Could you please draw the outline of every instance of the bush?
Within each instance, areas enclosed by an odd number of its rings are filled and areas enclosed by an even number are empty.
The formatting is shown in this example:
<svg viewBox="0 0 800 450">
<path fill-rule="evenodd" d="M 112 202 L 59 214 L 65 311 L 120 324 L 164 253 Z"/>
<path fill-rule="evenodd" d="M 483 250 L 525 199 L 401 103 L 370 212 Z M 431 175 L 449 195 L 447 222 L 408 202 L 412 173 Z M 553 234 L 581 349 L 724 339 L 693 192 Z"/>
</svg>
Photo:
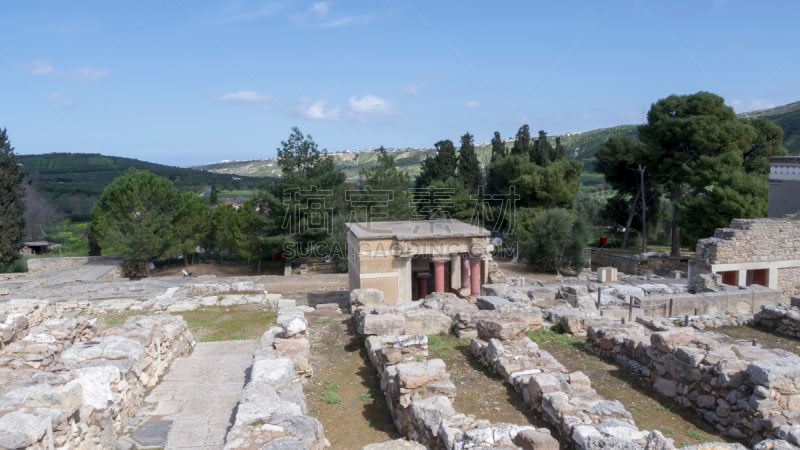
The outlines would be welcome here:
<svg viewBox="0 0 800 450">
<path fill-rule="evenodd" d="M 526 246 L 529 263 L 537 269 L 559 273 L 564 269 L 576 272 L 584 266 L 584 250 L 587 243 L 588 235 L 585 223 L 572 212 L 564 209 L 559 208 L 546 211 L 535 218 L 532 224 L 530 239 Z"/>
</svg>

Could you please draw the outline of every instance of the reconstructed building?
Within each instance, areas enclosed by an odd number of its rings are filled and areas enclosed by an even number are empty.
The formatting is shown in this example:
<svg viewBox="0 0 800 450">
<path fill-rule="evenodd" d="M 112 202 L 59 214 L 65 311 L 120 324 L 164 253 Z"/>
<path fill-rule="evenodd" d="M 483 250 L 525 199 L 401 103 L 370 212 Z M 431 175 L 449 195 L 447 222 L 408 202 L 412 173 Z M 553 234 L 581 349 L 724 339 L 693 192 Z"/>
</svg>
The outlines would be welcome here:
<svg viewBox="0 0 800 450">
<path fill-rule="evenodd" d="M 431 292 L 457 292 L 463 295 L 479 295 L 481 283 L 485 283 L 488 275 L 487 257 L 492 249 L 489 241 L 490 231 L 453 219 L 447 220 L 346 223 L 348 231 L 349 289 L 377 288 L 384 292 L 385 301 L 389 303 L 401 303 L 424 297 Z"/>
<path fill-rule="evenodd" d="M 789 156 L 785 157 L 771 157 L 770 164 L 768 202 L 768 217 L 783 217 L 789 214 L 800 213 L 800 157 L 794 156 Z"/>
<path fill-rule="evenodd" d="M 800 220 L 768 218 L 764 219 L 734 219 L 728 228 L 717 228 L 713 237 L 699 240 L 697 244 L 696 257 L 690 266 L 690 277 L 709 272 L 721 275 L 723 283 L 735 286 L 745 286 L 756 284 L 779 290 L 785 296 L 800 294 Z"/>
</svg>

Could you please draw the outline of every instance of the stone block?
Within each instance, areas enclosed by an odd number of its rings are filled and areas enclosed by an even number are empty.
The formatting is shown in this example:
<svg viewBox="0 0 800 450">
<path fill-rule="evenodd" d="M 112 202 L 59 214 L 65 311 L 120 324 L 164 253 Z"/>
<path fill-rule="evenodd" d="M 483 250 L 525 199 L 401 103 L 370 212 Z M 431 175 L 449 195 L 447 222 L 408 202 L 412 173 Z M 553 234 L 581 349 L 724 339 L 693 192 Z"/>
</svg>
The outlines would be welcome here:
<svg viewBox="0 0 800 450">
<path fill-rule="evenodd" d="M 520 318 L 504 317 L 499 317 L 492 319 L 479 319 L 476 323 L 476 329 L 479 337 L 484 340 L 497 339 L 503 341 L 509 341 L 519 339 L 523 337 L 528 329 L 528 323 Z"/>
<path fill-rule="evenodd" d="M 275 321 L 283 328 L 284 337 L 289 338 L 301 334 L 305 334 L 308 327 L 308 322 L 302 314 L 288 314 L 284 315 L 279 315 Z"/>
<path fill-rule="evenodd" d="M 547 429 L 524 429 L 519 431 L 513 439 L 513 443 L 524 450 L 560 450 L 560 445 L 558 440 L 553 437 Z"/>
<path fill-rule="evenodd" d="M 350 304 L 353 306 L 372 306 L 384 304 L 384 293 L 380 290 L 372 288 L 368 288 L 364 289 L 355 289 L 350 292 Z"/>
<path fill-rule="evenodd" d="M 365 336 L 374 335 L 398 335 L 405 334 L 405 316 L 396 313 L 374 314 L 366 313 L 359 317 L 358 328 L 359 333 Z"/>
<path fill-rule="evenodd" d="M 380 443 L 375 443 L 369 444 L 361 448 L 361 450 L 426 450 L 425 446 L 416 442 L 403 439 L 399 439 Z"/>
<path fill-rule="evenodd" d="M 509 302 L 508 300 L 502 297 L 492 296 L 479 296 L 477 299 L 477 304 L 480 310 L 500 310 L 504 308 Z"/>
<path fill-rule="evenodd" d="M 585 373 L 578 371 L 569 374 L 569 382 L 572 392 L 581 391 L 585 391 L 591 389 L 591 385 L 589 377 Z"/>
<path fill-rule="evenodd" d="M 674 398 L 677 392 L 677 383 L 673 380 L 668 379 L 661 377 L 656 377 L 653 383 L 653 389 L 663 396 L 670 398 Z"/>
<path fill-rule="evenodd" d="M 446 371 L 445 363 L 440 359 L 434 359 L 429 361 L 419 362 L 400 363 L 395 366 L 396 372 L 395 378 L 399 387 L 407 389 L 416 389 L 422 387 L 431 382 L 436 381 L 447 380 L 449 377 Z"/>
</svg>

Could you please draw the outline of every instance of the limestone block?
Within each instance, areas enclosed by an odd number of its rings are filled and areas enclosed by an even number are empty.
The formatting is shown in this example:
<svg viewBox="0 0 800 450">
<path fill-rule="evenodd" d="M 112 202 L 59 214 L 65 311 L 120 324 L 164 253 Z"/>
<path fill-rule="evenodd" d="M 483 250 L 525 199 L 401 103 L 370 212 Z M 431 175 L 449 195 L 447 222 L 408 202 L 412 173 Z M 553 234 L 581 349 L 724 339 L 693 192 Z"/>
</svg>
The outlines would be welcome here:
<svg viewBox="0 0 800 450">
<path fill-rule="evenodd" d="M 77 343 L 63 352 L 60 357 L 62 361 L 69 369 L 102 364 L 111 364 L 117 366 L 121 371 L 126 372 L 130 370 L 137 374 L 141 373 L 142 361 L 144 357 L 144 348 L 142 344 L 131 339 L 121 336 L 109 336 L 96 341 Z"/>
<path fill-rule="evenodd" d="M 657 392 L 666 397 L 672 398 L 676 395 L 677 391 L 677 383 L 673 380 L 668 379 L 661 377 L 656 377 L 653 383 L 653 387 Z"/>
<path fill-rule="evenodd" d="M 359 333 L 366 336 L 371 335 L 398 335 L 405 334 L 405 320 L 404 316 L 396 313 L 376 314 L 365 313 L 359 317 L 358 326 Z"/>
<path fill-rule="evenodd" d="M 403 439 L 399 439 L 380 443 L 373 443 L 365 446 L 360 450 L 426 450 L 425 446 L 416 442 Z"/>
<path fill-rule="evenodd" d="M 76 375 L 75 381 L 82 387 L 82 409 L 87 408 L 82 414 L 87 413 L 86 418 L 95 410 L 99 411 L 108 408 L 114 401 L 114 394 L 112 387 L 117 385 L 121 380 L 120 372 L 118 368 L 113 366 L 98 366 L 75 369 Z"/>
<path fill-rule="evenodd" d="M 509 289 L 509 285 L 505 283 L 499 283 L 495 284 L 487 284 L 481 285 L 487 297 L 488 296 L 493 296 L 500 297 L 505 296 Z"/>
<path fill-rule="evenodd" d="M 800 386 L 795 382 L 800 382 L 800 357 L 793 356 L 791 357 L 769 359 L 751 362 L 747 367 L 746 372 L 748 377 L 754 384 L 764 386 L 770 389 L 776 390 L 782 394 L 787 395 L 800 393 Z"/>
<path fill-rule="evenodd" d="M 433 335 L 447 333 L 449 333 L 452 326 L 452 321 L 450 317 L 441 312 L 427 309 L 419 309 L 404 312 L 405 320 L 405 334 Z"/>
<path fill-rule="evenodd" d="M 443 396 L 432 396 L 426 398 L 414 401 L 410 407 L 410 416 L 413 422 L 421 425 L 424 429 L 429 430 L 430 435 L 436 436 L 443 421 L 451 417 L 456 413 L 449 399 Z"/>
<path fill-rule="evenodd" d="M 7 448 L 22 448 L 32 446 L 40 441 L 48 431 L 52 429 L 50 418 L 43 415 L 34 415 L 18 411 L 14 411 L 0 417 L 0 444 Z M 7 447 L 6 444 L 12 444 Z"/>
<path fill-rule="evenodd" d="M 504 341 L 516 340 L 523 337 L 528 328 L 528 323 L 524 320 L 518 318 L 506 317 L 500 317 L 493 319 L 479 319 L 476 323 L 476 329 L 480 338 L 484 340 L 497 339 Z"/>
<path fill-rule="evenodd" d="M 479 309 L 484 310 L 500 310 L 504 308 L 509 302 L 508 300 L 502 297 L 492 296 L 479 296 L 477 299 L 477 305 Z"/>
<path fill-rule="evenodd" d="M 385 300 L 383 291 L 372 288 L 368 288 L 364 289 L 355 289 L 350 292 L 350 304 L 353 306 L 371 306 L 383 304 Z"/>
<path fill-rule="evenodd" d="M 578 371 L 569 374 L 569 382 L 572 392 L 576 392 L 583 391 L 591 389 L 591 384 L 588 376 L 582 372 Z"/>
<path fill-rule="evenodd" d="M 532 429 L 528 428 L 519 431 L 513 440 L 513 443 L 524 450 L 560 450 L 560 445 L 558 440 L 553 437 L 547 429 Z"/>
<path fill-rule="evenodd" d="M 422 362 L 413 362 L 397 364 L 395 377 L 399 387 L 407 389 L 414 389 L 422 387 L 429 383 L 434 381 L 447 380 L 449 376 L 446 371 L 445 363 L 440 359 L 434 359 Z"/>
<path fill-rule="evenodd" d="M 276 322 L 283 328 L 284 337 L 289 338 L 301 334 L 305 334 L 308 327 L 308 322 L 302 314 L 299 315 L 295 314 L 286 314 L 277 316 Z"/>
</svg>

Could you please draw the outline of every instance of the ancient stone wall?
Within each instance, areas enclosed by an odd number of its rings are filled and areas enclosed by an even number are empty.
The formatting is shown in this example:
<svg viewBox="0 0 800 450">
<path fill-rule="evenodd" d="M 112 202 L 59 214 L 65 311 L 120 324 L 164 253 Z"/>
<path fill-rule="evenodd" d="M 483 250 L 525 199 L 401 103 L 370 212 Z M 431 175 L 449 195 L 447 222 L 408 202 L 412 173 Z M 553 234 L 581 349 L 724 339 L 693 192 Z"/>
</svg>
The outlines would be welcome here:
<svg viewBox="0 0 800 450">
<path fill-rule="evenodd" d="M 472 340 L 471 351 L 478 361 L 498 372 L 548 424 L 555 428 L 570 445 L 580 449 L 609 448 L 653 448 L 667 449 L 674 448 L 658 431 L 650 432 L 638 430 L 631 415 L 618 400 L 606 400 L 592 389 L 589 378 L 581 372 L 567 373 L 566 369 L 551 355 L 525 336 L 527 326 L 524 321 L 503 319 L 482 319 L 477 322 L 478 338 Z"/>
<path fill-rule="evenodd" d="M 685 328 L 649 333 L 637 323 L 611 327 L 589 328 L 587 344 L 601 354 L 613 358 L 620 367 L 637 374 L 659 393 L 697 411 L 699 415 L 725 435 L 738 440 L 754 443 L 767 438 L 786 439 L 794 445 L 800 444 L 800 426 L 794 424 L 797 406 L 800 401 L 800 387 L 794 384 L 800 376 L 800 357 L 786 351 L 759 347 L 749 342 L 742 343 L 720 334 Z"/>
<path fill-rule="evenodd" d="M 800 221 L 785 219 L 732 219 L 730 227 L 716 229 L 713 237 L 699 240 L 697 246 L 696 259 L 713 264 L 779 261 L 799 259 L 800 251 Z"/>
<path fill-rule="evenodd" d="M 544 450 L 556 450 L 560 446 L 547 429 L 538 429 L 529 425 L 495 424 L 459 413 L 453 409 L 453 400 L 456 395 L 456 387 L 449 378 L 444 361 L 440 359 L 427 360 L 427 337 L 424 333 L 402 334 L 407 328 L 424 329 L 431 327 L 423 325 L 429 313 L 435 323 L 440 315 L 448 319 L 445 331 L 450 329 L 450 317 L 477 310 L 475 305 L 447 294 L 434 295 L 422 302 L 401 309 L 380 307 L 380 295 L 354 290 L 351 296 L 351 311 L 361 333 L 365 335 L 368 356 L 381 377 L 381 387 L 386 397 L 395 426 L 401 434 L 433 450 L 459 450 L 473 448 L 536 448 Z"/>
<path fill-rule="evenodd" d="M 154 386 L 175 358 L 189 353 L 194 343 L 183 318 L 166 315 L 130 317 L 121 327 L 108 330 L 101 336 L 96 335 L 93 321 L 85 319 L 48 318 L 29 328 L 26 336 L 13 342 L 4 348 L 0 357 L 0 376 L 4 380 L 0 401 L 0 448 L 21 448 L 40 449 L 67 448 L 80 449 L 113 447 L 115 435 L 121 432 L 126 422 L 139 409 L 145 390 Z"/>
<path fill-rule="evenodd" d="M 783 305 L 773 305 L 764 307 L 754 316 L 754 323 L 780 334 L 796 337 L 800 337 L 800 308 L 796 307 L 790 307 Z"/>
<path fill-rule="evenodd" d="M 331 446 L 324 435 L 322 424 L 315 418 L 308 416 L 301 382 L 313 374 L 308 359 L 310 348 L 307 329 L 308 325 L 302 308 L 297 306 L 294 300 L 282 299 L 276 303 L 277 322 L 280 326 L 272 327 L 262 336 L 259 349 L 255 352 L 249 380 L 243 390 L 240 402 L 237 407 L 233 425 L 226 435 L 225 450 L 261 448 L 266 449 L 292 448 L 314 450 L 321 450 Z"/>
</svg>

